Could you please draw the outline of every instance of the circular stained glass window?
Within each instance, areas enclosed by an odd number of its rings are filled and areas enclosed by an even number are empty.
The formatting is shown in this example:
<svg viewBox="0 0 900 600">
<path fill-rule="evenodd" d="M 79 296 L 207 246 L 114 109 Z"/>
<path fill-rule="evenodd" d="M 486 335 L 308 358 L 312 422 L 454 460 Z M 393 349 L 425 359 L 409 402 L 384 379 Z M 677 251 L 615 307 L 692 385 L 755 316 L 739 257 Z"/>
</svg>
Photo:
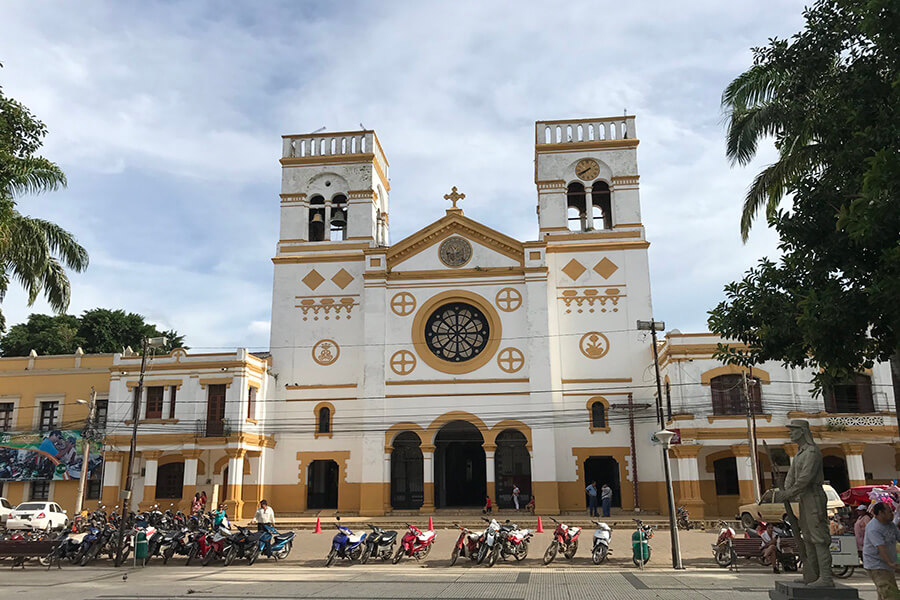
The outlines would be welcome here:
<svg viewBox="0 0 900 600">
<path fill-rule="evenodd" d="M 425 327 L 425 341 L 430 351 L 439 358 L 451 362 L 462 362 L 472 359 L 482 352 L 486 346 L 489 338 L 490 330 L 487 319 L 482 311 L 472 305 L 461 302 L 452 302 L 441 306 L 428 318 Z"/>
</svg>

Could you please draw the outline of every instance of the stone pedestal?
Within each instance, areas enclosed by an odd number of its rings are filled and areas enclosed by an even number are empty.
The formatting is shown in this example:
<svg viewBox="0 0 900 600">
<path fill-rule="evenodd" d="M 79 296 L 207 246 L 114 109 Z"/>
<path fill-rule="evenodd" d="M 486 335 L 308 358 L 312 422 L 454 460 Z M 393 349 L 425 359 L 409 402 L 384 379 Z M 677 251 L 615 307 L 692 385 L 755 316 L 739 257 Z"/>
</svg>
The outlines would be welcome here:
<svg viewBox="0 0 900 600">
<path fill-rule="evenodd" d="M 858 600 L 859 596 L 858 591 L 854 588 L 842 585 L 838 585 L 830 588 L 814 587 L 810 587 L 798 582 L 784 582 L 778 581 L 774 590 L 769 590 L 769 596 L 771 600 L 799 600 L 803 599 L 816 600 Z"/>
</svg>

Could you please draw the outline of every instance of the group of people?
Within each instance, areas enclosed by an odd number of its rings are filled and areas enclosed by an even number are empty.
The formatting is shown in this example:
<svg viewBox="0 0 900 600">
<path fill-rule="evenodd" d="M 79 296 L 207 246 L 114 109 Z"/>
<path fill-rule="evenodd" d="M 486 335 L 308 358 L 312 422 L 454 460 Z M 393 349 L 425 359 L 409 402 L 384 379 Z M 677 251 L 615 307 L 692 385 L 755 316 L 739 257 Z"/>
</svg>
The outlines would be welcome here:
<svg viewBox="0 0 900 600">
<path fill-rule="evenodd" d="M 520 500 L 521 491 L 517 484 L 514 483 L 511 491 L 511 496 L 515 511 L 517 511 L 521 509 Z M 482 511 L 483 514 L 488 514 L 493 512 L 493 503 L 489 493 L 486 497 L 485 504 Z M 535 499 L 533 493 L 525 506 L 525 510 L 532 514 L 535 512 Z"/>
<path fill-rule="evenodd" d="M 268 504 L 267 499 L 262 499 L 251 523 L 256 523 L 259 530 L 263 530 L 265 525 L 270 525 L 274 526 L 275 518 L 274 511 Z M 191 510 L 191 514 L 203 513 L 208 501 L 206 491 L 196 493 L 192 501 Z M 217 517 L 217 522 L 213 525 L 218 526 L 218 520 L 227 518 L 225 515 L 225 504 L 219 504 L 217 511 L 213 511 L 222 517 Z"/>
<path fill-rule="evenodd" d="M 875 584 L 879 599 L 900 599 L 900 592 L 896 580 L 896 571 L 900 570 L 896 548 L 896 544 L 900 539 L 900 502 L 895 510 L 889 502 L 879 501 L 867 506 L 862 504 L 858 508 L 859 515 L 854 524 L 854 534 L 856 538 L 857 548 L 862 557 L 863 566 Z"/>
<path fill-rule="evenodd" d="M 613 490 L 606 482 L 598 489 L 596 481 L 592 481 L 585 489 L 588 499 L 588 504 L 589 516 L 598 517 L 598 495 L 599 497 L 599 505 L 602 511 L 602 517 L 610 517 L 611 506 L 613 495 Z"/>
</svg>

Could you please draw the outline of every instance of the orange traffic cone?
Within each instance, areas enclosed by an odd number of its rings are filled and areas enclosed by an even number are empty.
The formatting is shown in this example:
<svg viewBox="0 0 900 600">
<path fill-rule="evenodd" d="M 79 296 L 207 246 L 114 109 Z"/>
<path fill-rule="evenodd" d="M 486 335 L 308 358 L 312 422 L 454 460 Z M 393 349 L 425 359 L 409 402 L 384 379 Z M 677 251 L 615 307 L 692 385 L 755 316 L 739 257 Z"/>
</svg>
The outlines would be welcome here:
<svg viewBox="0 0 900 600">
<path fill-rule="evenodd" d="M 432 530 L 434 529 L 432 517 L 430 516 L 429 515 L 428 526 L 428 530 Z"/>
<path fill-rule="evenodd" d="M 540 515 L 539 517 L 538 515 L 536 532 L 539 533 L 543 533 L 544 531 L 542 524 L 542 521 Z"/>
<path fill-rule="evenodd" d="M 322 531 L 319 517 L 317 517 L 316 525 L 315 528 L 314 533 L 319 534 L 317 533 L 322 533 Z"/>
</svg>

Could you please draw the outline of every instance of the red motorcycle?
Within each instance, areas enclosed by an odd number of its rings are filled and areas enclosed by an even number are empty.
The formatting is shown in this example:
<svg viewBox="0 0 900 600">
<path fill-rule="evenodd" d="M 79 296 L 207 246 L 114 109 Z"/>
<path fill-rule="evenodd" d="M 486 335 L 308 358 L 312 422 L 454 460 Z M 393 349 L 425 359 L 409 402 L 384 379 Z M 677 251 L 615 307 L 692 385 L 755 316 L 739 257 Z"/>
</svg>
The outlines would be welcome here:
<svg viewBox="0 0 900 600">
<path fill-rule="evenodd" d="M 550 545 L 546 551 L 543 558 L 543 564 L 548 565 L 554 560 L 558 552 L 562 551 L 565 558 L 571 560 L 574 556 L 577 550 L 578 542 L 578 538 L 582 528 L 575 526 L 569 526 L 556 520 L 552 517 L 549 517 L 556 525 Z"/>
<path fill-rule="evenodd" d="M 435 532 L 432 530 L 422 531 L 416 527 L 407 523 L 408 530 L 401 540 L 400 545 L 395 554 L 392 560 L 392 564 L 397 564 L 405 556 L 411 556 L 418 560 L 425 558 L 430 551 L 432 545 L 435 539 Z"/>
<path fill-rule="evenodd" d="M 460 535 L 456 542 L 451 555 L 450 566 L 454 566 L 459 557 L 462 556 L 474 561 L 476 560 L 480 537 L 480 533 L 471 531 L 457 524 L 453 524 L 460 530 Z"/>
<path fill-rule="evenodd" d="M 205 566 L 209 564 L 213 559 L 220 558 L 224 559 L 226 546 L 232 532 L 223 525 L 219 529 L 213 532 L 209 532 L 198 541 L 199 550 L 203 559 L 201 563 Z"/>
<path fill-rule="evenodd" d="M 734 529 L 724 521 L 719 521 L 720 530 L 716 542 L 713 546 L 713 550 L 715 562 L 721 567 L 728 567 L 733 563 L 735 559 L 732 542 L 736 534 Z"/>
</svg>

